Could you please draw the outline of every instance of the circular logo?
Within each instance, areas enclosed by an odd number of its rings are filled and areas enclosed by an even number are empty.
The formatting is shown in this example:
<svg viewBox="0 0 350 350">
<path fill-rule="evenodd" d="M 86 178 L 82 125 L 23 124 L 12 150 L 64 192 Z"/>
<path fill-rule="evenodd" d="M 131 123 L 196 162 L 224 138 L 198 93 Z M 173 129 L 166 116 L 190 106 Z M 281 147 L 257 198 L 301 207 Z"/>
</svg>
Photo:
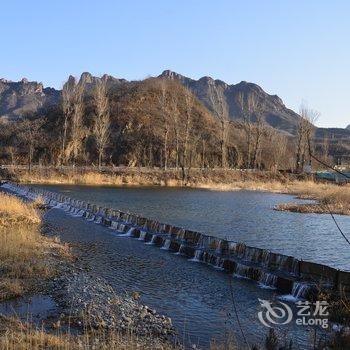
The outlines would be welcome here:
<svg viewBox="0 0 350 350">
<path fill-rule="evenodd" d="M 266 300 L 258 299 L 263 310 L 258 312 L 258 317 L 261 323 L 267 327 L 271 328 L 274 325 L 284 325 L 290 323 L 293 317 L 293 313 L 291 308 L 286 304 L 282 302 L 278 302 L 278 303 L 273 305 L 272 302 Z"/>
</svg>

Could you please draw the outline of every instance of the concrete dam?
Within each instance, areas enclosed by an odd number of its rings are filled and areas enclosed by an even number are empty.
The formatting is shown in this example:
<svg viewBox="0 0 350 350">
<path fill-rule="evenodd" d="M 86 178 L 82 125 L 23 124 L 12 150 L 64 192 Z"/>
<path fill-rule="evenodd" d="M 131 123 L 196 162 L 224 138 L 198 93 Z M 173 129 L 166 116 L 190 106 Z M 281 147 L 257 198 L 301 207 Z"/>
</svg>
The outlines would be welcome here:
<svg viewBox="0 0 350 350">
<path fill-rule="evenodd" d="M 7 182 L 2 185 L 3 188 L 25 198 L 32 200 L 41 197 L 49 208 L 55 208 L 63 210 L 73 216 L 83 218 L 93 223 L 106 226 L 118 235 L 134 238 L 168 251 L 182 255 L 193 261 L 204 263 L 225 271 L 230 274 L 244 278 L 248 278 L 257 282 L 260 287 L 275 289 L 282 294 L 286 294 L 295 299 L 311 299 L 322 289 L 333 293 L 350 292 L 350 272 L 344 271 L 320 264 L 299 259 L 289 256 L 272 252 L 268 250 L 248 246 L 243 243 L 230 241 L 201 233 L 166 224 L 137 215 L 110 208 L 101 207 L 57 193 Z"/>
</svg>

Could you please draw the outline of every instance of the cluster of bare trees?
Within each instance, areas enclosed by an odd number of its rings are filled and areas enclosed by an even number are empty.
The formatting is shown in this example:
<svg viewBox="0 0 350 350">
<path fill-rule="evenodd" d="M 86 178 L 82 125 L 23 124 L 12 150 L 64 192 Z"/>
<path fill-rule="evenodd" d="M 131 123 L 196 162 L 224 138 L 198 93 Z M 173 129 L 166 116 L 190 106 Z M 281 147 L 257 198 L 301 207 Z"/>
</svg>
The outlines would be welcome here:
<svg viewBox="0 0 350 350">
<path fill-rule="evenodd" d="M 41 116 L 29 116 L 3 130 L 0 140 L 4 146 L 0 156 L 8 163 L 21 163 L 26 158 L 30 168 L 33 161 L 42 164 L 63 165 L 117 165 L 159 167 L 166 169 L 173 168 L 181 170 L 183 179 L 187 178 L 192 167 L 211 168 L 240 168 L 273 170 L 293 168 L 301 172 L 308 161 L 308 154 L 312 147 L 313 125 L 317 117 L 317 113 L 305 107 L 301 107 L 301 116 L 297 136 L 293 138 L 272 128 L 265 123 L 257 96 L 253 94 L 238 94 L 240 113 L 244 118 L 240 121 L 232 121 L 229 117 L 229 110 L 224 93 L 224 89 L 213 85 L 210 95 L 215 110 L 211 114 L 194 96 L 192 92 L 177 82 L 163 79 L 150 79 L 140 82 L 130 83 L 116 87 L 108 83 L 107 79 L 98 79 L 88 86 L 70 76 L 62 90 L 61 105 Z"/>
<path fill-rule="evenodd" d="M 107 84 L 107 81 L 103 79 L 97 81 L 92 94 L 95 110 L 93 117 L 93 125 L 91 129 L 86 128 L 86 123 L 84 122 L 85 108 L 85 103 L 84 98 L 85 88 L 84 83 L 76 81 L 71 75 L 64 85 L 62 91 L 62 107 L 63 117 L 62 146 L 60 156 L 60 164 L 66 164 L 71 161 L 74 166 L 81 155 L 84 147 L 84 142 L 90 134 L 94 137 L 98 154 L 98 165 L 101 166 L 107 144 L 109 139 L 110 131 L 110 108 Z"/>
</svg>

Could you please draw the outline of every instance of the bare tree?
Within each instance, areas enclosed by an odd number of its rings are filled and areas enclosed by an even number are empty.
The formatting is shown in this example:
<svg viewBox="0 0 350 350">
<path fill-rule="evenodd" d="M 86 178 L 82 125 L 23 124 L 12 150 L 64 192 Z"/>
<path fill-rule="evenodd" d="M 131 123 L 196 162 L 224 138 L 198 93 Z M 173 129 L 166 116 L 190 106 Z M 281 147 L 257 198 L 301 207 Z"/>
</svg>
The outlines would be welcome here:
<svg viewBox="0 0 350 350">
<path fill-rule="evenodd" d="M 228 134 L 229 116 L 229 112 L 227 103 L 223 91 L 219 90 L 216 86 L 210 85 L 211 92 L 209 95 L 211 99 L 211 103 L 214 109 L 214 114 L 218 117 L 220 124 L 220 142 L 221 164 L 221 168 L 226 168 L 227 164 L 227 144 Z"/>
<path fill-rule="evenodd" d="M 295 169 L 298 174 L 303 171 L 307 156 L 312 152 L 312 141 L 314 130 L 315 129 L 314 124 L 317 120 L 319 116 L 319 112 L 308 108 L 306 104 L 302 104 L 300 108 L 300 116 L 297 133 L 296 144 L 296 160 Z M 309 157 L 309 164 L 311 167 L 311 157 Z"/>
<path fill-rule="evenodd" d="M 173 90 L 170 99 L 170 106 L 171 110 L 170 114 L 172 119 L 172 124 L 174 132 L 175 140 L 175 168 L 178 169 L 179 167 L 180 144 L 180 123 L 179 118 L 178 99 L 177 92 Z"/>
<path fill-rule="evenodd" d="M 69 123 L 72 117 L 74 109 L 74 97 L 76 81 L 74 77 L 70 76 L 67 81 L 63 86 L 62 93 L 62 101 L 63 119 L 64 117 L 63 124 L 63 130 L 61 150 L 60 159 L 61 164 L 65 163 L 66 159 L 66 152 L 67 142 Z"/>
<path fill-rule="evenodd" d="M 254 137 L 253 152 L 252 154 L 251 165 L 254 168 L 258 168 L 258 157 L 259 153 L 261 150 L 261 144 L 263 133 L 265 128 L 265 124 L 261 115 L 258 111 L 256 117 L 257 119 L 254 125 L 254 134 L 253 132 Z"/>
<path fill-rule="evenodd" d="M 18 135 L 20 142 L 24 147 L 27 151 L 28 164 L 28 168 L 29 172 L 31 172 L 33 160 L 34 153 L 37 147 L 42 139 L 44 135 L 41 129 L 45 122 L 45 119 L 37 119 L 33 121 L 25 119 L 18 124 Z"/>
<path fill-rule="evenodd" d="M 66 155 L 67 159 L 73 158 L 73 167 L 76 162 L 81 151 L 83 139 L 86 133 L 83 125 L 84 107 L 84 93 L 85 87 L 83 83 L 79 83 L 74 86 L 73 106 L 73 110 L 71 119 L 70 136 L 70 141 L 66 149 Z"/>
<path fill-rule="evenodd" d="M 186 88 L 184 92 L 185 108 L 185 114 L 184 133 L 184 137 L 181 167 L 182 167 L 182 173 L 183 181 L 188 176 L 190 166 L 189 157 L 189 143 L 190 133 L 192 125 L 192 113 L 194 102 L 194 97 L 191 91 L 190 90 Z M 187 175 L 186 172 L 186 167 L 187 169 Z"/>
<path fill-rule="evenodd" d="M 245 168 L 252 168 L 252 163 L 251 159 L 252 155 L 253 131 L 253 124 L 251 120 L 251 116 L 257 109 L 257 101 L 254 94 L 249 94 L 246 99 L 242 91 L 238 95 L 238 101 L 241 108 L 241 113 L 243 117 L 243 122 L 242 124 L 245 135 L 246 141 L 246 153 Z"/>
<path fill-rule="evenodd" d="M 95 101 L 96 111 L 93 124 L 93 133 L 96 143 L 98 154 L 98 165 L 100 169 L 101 167 L 103 158 L 105 154 L 105 150 L 109 140 L 110 134 L 110 106 L 109 102 L 107 82 L 105 79 L 100 79 L 102 80 L 97 81 L 93 96 Z"/>
<path fill-rule="evenodd" d="M 168 166 L 168 145 L 169 123 L 169 119 L 167 101 L 167 93 L 166 82 L 163 78 L 161 81 L 160 79 L 160 93 L 158 96 L 158 102 L 160 107 L 163 126 L 164 131 L 163 136 L 163 153 L 164 163 L 163 161 L 164 170 L 166 170 Z"/>
</svg>

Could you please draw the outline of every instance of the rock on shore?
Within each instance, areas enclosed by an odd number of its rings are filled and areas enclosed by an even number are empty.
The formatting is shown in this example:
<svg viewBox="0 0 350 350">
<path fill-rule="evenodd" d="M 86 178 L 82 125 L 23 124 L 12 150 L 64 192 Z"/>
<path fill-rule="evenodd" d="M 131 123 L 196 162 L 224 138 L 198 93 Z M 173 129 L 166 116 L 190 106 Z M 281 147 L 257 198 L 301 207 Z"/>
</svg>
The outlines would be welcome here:
<svg viewBox="0 0 350 350">
<path fill-rule="evenodd" d="M 170 318 L 160 315 L 154 310 L 140 303 L 131 296 L 116 294 L 112 287 L 103 279 L 98 277 L 93 276 L 85 272 L 74 272 L 71 274 L 63 276 L 54 280 L 53 285 L 53 297 L 60 307 L 62 314 L 60 318 L 62 323 L 69 321 L 70 325 L 82 329 L 87 327 L 96 328 L 103 328 L 107 330 L 114 330 L 124 332 L 131 332 L 137 336 L 167 339 L 176 334 Z"/>
</svg>

